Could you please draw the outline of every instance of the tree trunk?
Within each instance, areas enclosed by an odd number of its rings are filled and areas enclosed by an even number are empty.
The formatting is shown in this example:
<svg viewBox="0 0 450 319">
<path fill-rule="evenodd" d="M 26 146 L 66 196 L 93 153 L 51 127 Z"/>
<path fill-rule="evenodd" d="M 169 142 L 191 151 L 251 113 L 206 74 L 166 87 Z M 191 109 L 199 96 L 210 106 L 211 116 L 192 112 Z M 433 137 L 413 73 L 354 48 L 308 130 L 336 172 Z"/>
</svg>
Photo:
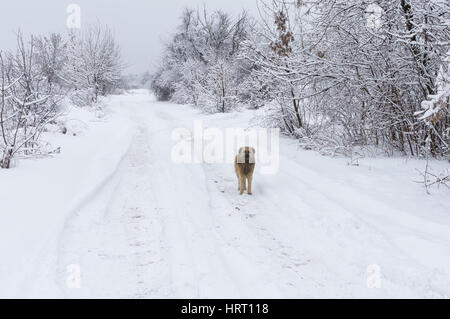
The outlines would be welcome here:
<svg viewBox="0 0 450 319">
<path fill-rule="evenodd" d="M 222 113 L 225 113 L 225 90 L 224 83 L 223 74 L 222 76 Z"/>
<path fill-rule="evenodd" d="M 428 55 L 426 50 L 421 50 L 417 42 L 417 38 L 415 34 L 411 34 L 411 42 L 410 47 L 413 54 L 414 58 L 418 64 L 420 78 L 421 77 L 426 80 L 425 88 L 422 87 L 424 98 L 425 99 L 428 95 L 433 94 L 432 79 L 426 74 L 426 70 L 428 62 Z M 405 0 L 401 0 L 401 7 L 404 13 L 405 17 L 405 22 L 406 28 L 409 32 L 413 32 L 413 21 L 414 15 L 412 11 L 411 5 Z"/>
<path fill-rule="evenodd" d="M 9 169 L 10 167 L 11 162 L 13 154 L 13 148 L 11 147 L 7 147 L 7 149 L 5 149 L 2 160 L 0 162 L 0 167 L 5 169 Z"/>
<path fill-rule="evenodd" d="M 294 109 L 298 123 L 299 128 L 302 128 L 303 126 L 303 124 L 300 116 L 298 107 L 294 92 L 292 87 L 291 89 L 291 94 L 293 102 Z"/>
</svg>

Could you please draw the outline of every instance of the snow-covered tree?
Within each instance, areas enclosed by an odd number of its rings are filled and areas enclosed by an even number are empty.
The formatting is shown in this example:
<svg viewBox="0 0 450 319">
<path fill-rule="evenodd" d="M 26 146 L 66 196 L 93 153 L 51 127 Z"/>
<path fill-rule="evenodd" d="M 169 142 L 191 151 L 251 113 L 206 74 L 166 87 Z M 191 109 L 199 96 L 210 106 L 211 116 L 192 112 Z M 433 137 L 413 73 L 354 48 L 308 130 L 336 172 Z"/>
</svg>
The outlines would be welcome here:
<svg viewBox="0 0 450 319">
<path fill-rule="evenodd" d="M 30 155 L 38 150 L 38 141 L 41 133 L 47 124 L 58 115 L 61 96 L 55 86 L 53 81 L 49 79 L 49 70 L 43 67 L 42 61 L 37 62 L 41 57 L 42 51 L 36 49 L 37 41 L 32 36 L 28 43 L 24 41 L 22 36 L 19 32 L 17 40 L 17 52 L 0 52 L 0 59 L 0 149 L 1 153 L 0 162 L 0 168 L 10 168 L 13 158 L 19 153 Z"/>
<path fill-rule="evenodd" d="M 259 30 L 261 34 L 249 47 L 247 58 L 256 64 L 254 74 L 263 85 L 270 86 L 272 93 L 270 107 L 272 111 L 278 100 L 279 113 L 283 114 L 282 129 L 297 136 L 299 127 L 310 138 L 351 146 L 376 145 L 392 152 L 397 151 L 412 155 L 420 155 L 425 140 L 429 134 L 423 123 L 418 123 L 414 114 L 420 109 L 421 102 L 436 91 L 436 78 L 449 46 L 449 5 L 447 1 L 403 0 L 368 3 L 354 0 L 294 1 L 274 0 L 260 3 L 263 14 Z M 432 148 L 435 155 L 442 154 L 444 143 L 435 135 L 431 135 Z"/>
<path fill-rule="evenodd" d="M 242 50 L 242 46 L 247 36 L 248 19 L 245 13 L 235 18 L 221 11 L 216 11 L 209 15 L 205 9 L 203 12 L 186 9 L 183 14 L 177 32 L 172 39 L 166 46 L 165 55 L 160 67 L 153 78 L 151 88 L 159 99 L 170 99 L 175 102 L 182 103 L 191 103 L 209 112 L 225 112 L 233 108 L 238 102 L 237 96 L 241 94 L 239 87 L 245 80 L 249 73 L 243 70 L 246 64 L 239 57 Z"/>
<path fill-rule="evenodd" d="M 315 0 L 311 1 L 259 0 L 260 18 L 255 21 L 243 15 L 235 19 L 220 11 L 210 14 L 186 9 L 175 35 L 167 45 L 163 61 L 153 80 L 152 87 L 157 96 L 177 102 L 195 104 L 208 111 L 223 112 L 242 102 L 263 109 L 259 118 L 264 125 L 277 126 L 284 132 L 300 138 L 321 149 L 347 150 L 374 146 L 389 153 L 398 152 L 408 155 L 421 156 L 426 143 L 430 144 L 431 153 L 435 156 L 448 154 L 448 112 L 440 71 L 448 54 L 450 33 L 449 25 L 450 5 L 446 0 L 379 0 L 372 2 L 356 0 Z M 418 121 L 415 114 L 422 110 L 421 104 L 424 99 L 425 114 L 437 112 L 431 119 L 440 119 L 430 127 L 430 122 Z"/>
<path fill-rule="evenodd" d="M 271 93 L 266 95 L 272 103 L 267 104 L 271 111 L 267 114 L 280 114 L 283 119 L 281 122 L 276 120 L 277 123 L 282 123 L 281 129 L 292 134 L 300 129 L 305 128 L 305 111 L 299 97 L 300 84 L 298 74 L 295 73 L 295 69 L 298 64 L 300 56 L 298 54 L 299 43 L 302 38 L 300 34 L 298 38 L 294 35 L 293 24 L 290 15 L 292 13 L 292 4 L 288 4 L 284 1 L 275 1 L 268 3 L 261 1 L 261 21 L 258 28 L 253 31 L 258 35 L 253 37 L 253 41 L 248 43 L 248 49 L 244 57 L 256 65 L 253 69 L 252 76 L 258 84 L 256 94 L 259 94 L 269 86 Z"/>
<path fill-rule="evenodd" d="M 54 33 L 47 36 L 39 36 L 35 37 L 35 55 L 36 63 L 41 73 L 45 78 L 51 88 L 55 86 L 58 88 L 66 85 L 64 77 L 64 69 L 67 63 L 67 42 L 61 34 Z"/>
<path fill-rule="evenodd" d="M 450 52 L 448 52 L 444 64 L 439 71 L 435 84 L 435 94 L 428 95 L 427 100 L 422 102 L 422 110 L 417 112 L 416 115 L 419 116 L 419 120 L 424 121 L 429 128 L 429 136 L 430 140 L 434 136 L 438 139 L 443 146 L 441 151 L 445 155 L 450 156 L 450 110 L 449 106 L 450 102 Z"/>
<path fill-rule="evenodd" d="M 112 93 L 120 82 L 123 65 L 121 60 L 120 49 L 116 42 L 110 29 L 106 27 L 96 26 L 91 26 L 84 30 L 76 32 L 72 32 L 69 36 L 67 48 L 68 52 L 67 73 L 67 79 L 74 91 L 72 99 L 76 105 L 87 105 L 97 102 L 99 97 Z"/>
<path fill-rule="evenodd" d="M 120 78 L 122 65 L 120 59 L 119 49 L 110 31 L 99 27 L 93 27 L 77 34 L 70 34 L 68 39 L 58 34 L 52 34 L 48 36 L 33 36 L 27 41 L 23 39 L 22 34 L 18 32 L 16 52 L 0 51 L 0 168 L 9 168 L 16 155 L 30 156 L 40 151 L 40 137 L 49 122 L 54 121 L 61 111 L 61 102 L 68 94 L 80 105 L 85 105 L 97 102 L 99 96 L 111 93 L 117 85 Z"/>
</svg>

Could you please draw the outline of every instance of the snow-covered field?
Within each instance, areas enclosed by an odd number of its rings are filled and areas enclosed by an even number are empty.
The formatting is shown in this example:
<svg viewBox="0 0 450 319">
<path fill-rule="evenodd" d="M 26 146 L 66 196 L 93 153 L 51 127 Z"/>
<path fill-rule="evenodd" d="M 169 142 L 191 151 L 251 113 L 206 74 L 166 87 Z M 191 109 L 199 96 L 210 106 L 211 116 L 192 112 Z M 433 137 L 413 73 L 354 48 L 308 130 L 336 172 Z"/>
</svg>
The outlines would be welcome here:
<svg viewBox="0 0 450 319">
<path fill-rule="evenodd" d="M 428 196 L 421 185 L 413 181 L 421 179 L 415 169 L 424 167 L 423 161 L 400 158 L 368 158 L 359 160 L 359 166 L 347 165 L 349 159 L 324 157 L 315 152 L 299 149 L 295 140 L 280 138 L 280 170 L 275 174 L 262 174 L 256 169 L 252 196 L 239 194 L 232 164 L 175 164 L 171 159 L 173 129 L 183 127 L 192 128 L 195 120 L 202 119 L 206 127 L 247 127 L 254 112 L 248 110 L 237 113 L 206 115 L 188 106 L 156 102 L 144 91 L 136 91 L 131 94 L 111 97 L 102 117 L 85 110 L 71 111 L 67 116 L 74 129 L 82 129 L 74 137 L 69 124 L 69 134 L 47 134 L 46 138 L 56 147 L 61 146 L 61 153 L 49 158 L 19 161 L 13 170 L 0 170 L 0 216 L 0 297 L 46 297 L 203 298 L 224 297 L 233 298 L 284 297 L 288 298 L 353 297 L 450 297 L 450 194 L 447 189 L 435 190 Z M 79 288 L 73 288 L 71 278 L 80 269 Z M 432 162 L 433 167 L 440 169 L 449 166 L 447 162 Z"/>
</svg>

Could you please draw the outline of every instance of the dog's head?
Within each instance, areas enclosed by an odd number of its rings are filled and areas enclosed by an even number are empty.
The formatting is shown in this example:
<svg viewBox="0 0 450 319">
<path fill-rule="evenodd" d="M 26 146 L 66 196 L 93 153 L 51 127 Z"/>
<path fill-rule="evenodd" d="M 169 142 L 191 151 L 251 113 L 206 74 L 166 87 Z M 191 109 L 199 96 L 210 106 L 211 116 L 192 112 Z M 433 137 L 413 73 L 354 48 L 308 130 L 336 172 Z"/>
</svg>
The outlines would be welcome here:
<svg viewBox="0 0 450 319">
<path fill-rule="evenodd" d="M 241 163 L 255 163 L 255 159 L 254 155 L 255 153 L 255 149 L 252 147 L 246 146 L 240 148 L 238 154 L 238 162 Z"/>
</svg>

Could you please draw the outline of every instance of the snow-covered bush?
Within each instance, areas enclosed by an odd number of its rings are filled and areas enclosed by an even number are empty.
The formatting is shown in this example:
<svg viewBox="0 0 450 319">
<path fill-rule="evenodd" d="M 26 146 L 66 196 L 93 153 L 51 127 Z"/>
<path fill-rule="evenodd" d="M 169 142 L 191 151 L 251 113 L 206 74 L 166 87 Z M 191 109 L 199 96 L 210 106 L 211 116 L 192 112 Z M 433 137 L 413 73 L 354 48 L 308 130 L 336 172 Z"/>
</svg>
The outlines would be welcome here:
<svg viewBox="0 0 450 319">
<path fill-rule="evenodd" d="M 56 73 L 50 72 L 46 67 L 50 62 L 43 62 L 45 50 L 40 46 L 41 42 L 32 37 L 28 42 L 24 41 L 19 32 L 17 52 L 0 52 L 0 140 L 0 168 L 10 168 L 13 159 L 17 154 L 32 155 L 39 149 L 39 138 L 46 125 L 58 115 L 62 91 L 61 87 L 57 84 Z"/>
<path fill-rule="evenodd" d="M 154 74 L 152 79 L 150 83 L 150 89 L 159 101 L 166 101 L 170 100 L 173 96 L 175 92 L 174 83 L 172 80 L 167 78 L 168 74 L 161 68 Z"/>
</svg>

